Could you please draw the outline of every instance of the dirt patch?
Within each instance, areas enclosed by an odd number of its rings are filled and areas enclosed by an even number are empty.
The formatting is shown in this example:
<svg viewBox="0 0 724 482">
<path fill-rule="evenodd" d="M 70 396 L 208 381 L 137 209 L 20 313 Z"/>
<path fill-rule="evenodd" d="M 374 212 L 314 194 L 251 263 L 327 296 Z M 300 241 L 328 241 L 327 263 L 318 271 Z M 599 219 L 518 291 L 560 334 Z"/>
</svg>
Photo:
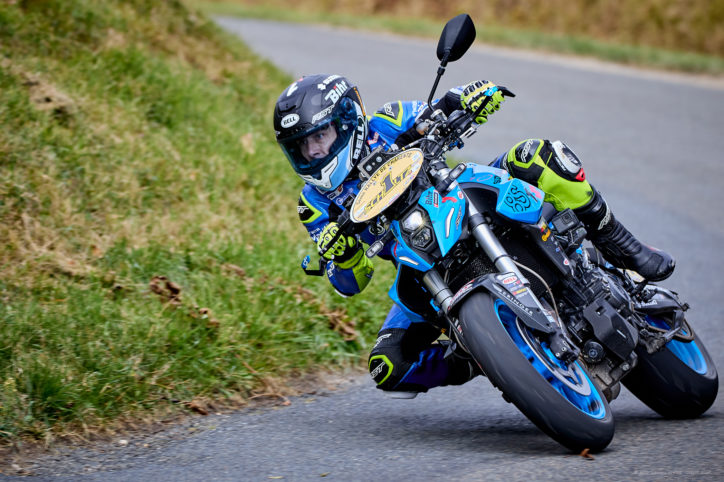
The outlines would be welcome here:
<svg viewBox="0 0 724 482">
<path fill-rule="evenodd" d="M 12 62 L 8 59 L 3 59 L 0 65 L 14 75 L 22 79 L 22 83 L 28 90 L 30 100 L 37 109 L 46 112 L 48 112 L 61 122 L 68 122 L 77 111 L 76 104 L 71 97 L 66 94 L 59 89 L 52 83 L 38 75 L 30 73 Z"/>
</svg>

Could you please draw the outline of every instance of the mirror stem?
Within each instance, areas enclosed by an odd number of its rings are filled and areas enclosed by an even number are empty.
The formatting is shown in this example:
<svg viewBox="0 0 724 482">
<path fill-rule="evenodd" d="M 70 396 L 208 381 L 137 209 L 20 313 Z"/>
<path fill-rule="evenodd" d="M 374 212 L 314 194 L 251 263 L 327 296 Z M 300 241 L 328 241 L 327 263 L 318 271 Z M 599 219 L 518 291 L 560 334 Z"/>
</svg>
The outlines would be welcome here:
<svg viewBox="0 0 724 482">
<path fill-rule="evenodd" d="M 437 71 L 437 76 L 434 83 L 427 102 L 431 108 L 432 101 L 440 80 L 442 76 L 445 72 L 446 66 L 448 62 L 450 51 L 446 51 L 442 60 L 441 61 Z"/>
</svg>

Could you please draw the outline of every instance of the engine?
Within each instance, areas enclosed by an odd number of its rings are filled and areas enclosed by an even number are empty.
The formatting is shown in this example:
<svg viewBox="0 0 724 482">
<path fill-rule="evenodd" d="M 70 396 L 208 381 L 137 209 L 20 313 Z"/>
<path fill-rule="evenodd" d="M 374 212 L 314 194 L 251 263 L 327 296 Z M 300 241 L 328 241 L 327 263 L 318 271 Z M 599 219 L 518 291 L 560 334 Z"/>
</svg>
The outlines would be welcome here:
<svg viewBox="0 0 724 482">
<path fill-rule="evenodd" d="M 616 397 L 620 390 L 619 380 L 636 364 L 637 357 L 634 351 L 639 341 L 639 332 L 630 319 L 635 316 L 631 299 L 615 277 L 600 268 L 592 266 L 584 259 L 576 265 L 576 276 L 564 280 L 560 289 L 559 300 L 559 311 L 577 345 L 582 347 L 582 355 L 589 367 L 594 380 L 610 400 Z"/>
</svg>

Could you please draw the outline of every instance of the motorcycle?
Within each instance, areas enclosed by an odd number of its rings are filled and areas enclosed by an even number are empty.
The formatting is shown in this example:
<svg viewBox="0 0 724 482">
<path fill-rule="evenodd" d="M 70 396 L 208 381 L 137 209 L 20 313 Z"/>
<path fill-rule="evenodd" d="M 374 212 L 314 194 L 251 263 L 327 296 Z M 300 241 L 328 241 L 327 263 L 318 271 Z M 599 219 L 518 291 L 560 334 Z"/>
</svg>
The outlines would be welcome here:
<svg viewBox="0 0 724 482">
<path fill-rule="evenodd" d="M 638 278 L 607 263 L 596 250 L 583 244 L 586 230 L 570 208 L 560 212 L 545 202 L 542 190 L 508 174 L 505 170 L 473 163 L 461 163 L 451 168 L 445 161 L 447 153 L 464 145 L 464 140 L 476 132 L 475 118 L 484 105 L 475 114 L 460 109 L 447 116 L 437 110 L 420 130 L 425 134 L 417 141 L 394 151 L 374 151 L 359 163 L 361 188 L 339 219 L 338 235 L 370 229 L 379 235 L 365 254 L 373 258 L 390 242 L 398 273 L 389 295 L 410 317 L 421 317 L 437 326 L 449 339 L 456 356 L 470 357 L 496 388 L 542 431 L 570 450 L 602 451 L 614 437 L 614 420 L 609 404 L 619 394 L 621 383 L 648 406 L 666 418 L 687 418 L 701 416 L 713 403 L 718 391 L 718 375 L 710 355 L 684 316 L 689 306 L 673 291 Z M 440 65 L 428 101 L 429 106 L 447 63 L 460 59 L 475 39 L 475 27 L 470 17 L 464 13 L 446 23 L 436 49 Z M 308 269 L 309 257 L 302 263 L 307 274 L 323 274 L 324 259 L 320 257 L 318 270 Z"/>
</svg>

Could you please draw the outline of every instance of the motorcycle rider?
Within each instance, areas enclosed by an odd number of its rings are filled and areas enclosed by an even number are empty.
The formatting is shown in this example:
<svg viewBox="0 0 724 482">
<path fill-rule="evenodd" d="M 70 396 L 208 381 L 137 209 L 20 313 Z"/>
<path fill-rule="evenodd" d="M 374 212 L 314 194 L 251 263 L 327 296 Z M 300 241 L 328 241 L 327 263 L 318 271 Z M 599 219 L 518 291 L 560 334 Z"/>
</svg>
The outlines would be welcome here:
<svg viewBox="0 0 724 482">
<path fill-rule="evenodd" d="M 298 215 L 322 254 L 329 247 L 339 228 L 336 219 L 359 189 L 358 162 L 374 148 L 395 149 L 421 137 L 416 128 L 431 115 L 433 109 L 440 109 L 447 115 L 462 108 L 474 113 L 486 98 L 490 100 L 474 121 L 481 125 L 498 109 L 506 96 L 515 96 L 507 89 L 483 80 L 452 89 L 430 106 L 421 101 L 399 101 L 387 103 L 368 118 L 357 87 L 345 77 L 338 75 L 316 74 L 303 77 L 294 82 L 281 93 L 274 109 L 274 125 L 277 141 L 295 171 L 305 182 L 299 200 Z M 664 280 L 673 272 L 675 262 L 669 254 L 642 244 L 616 219 L 601 194 L 587 181 L 580 161 L 570 148 L 560 141 L 529 139 L 516 144 L 490 164 L 505 169 L 513 176 L 537 186 L 546 193 L 545 200 L 560 210 L 571 208 L 586 227 L 589 238 L 609 262 L 619 267 L 633 270 L 650 281 Z M 369 358 L 369 370 L 379 389 L 400 397 L 414 396 L 436 386 L 462 384 L 477 374 L 476 368 L 468 360 L 455 355 L 446 343 L 433 343 L 440 335 L 440 331 L 424 320 L 434 314 L 429 304 L 422 303 L 417 311 L 394 303 L 385 320 Z M 369 284 L 374 272 L 372 261 L 364 255 L 364 244 L 370 245 L 376 237 L 369 227 L 359 235 L 342 234 L 325 255 L 327 276 L 336 291 L 343 296 L 357 295 Z M 385 246 L 378 256 L 390 260 L 393 241 Z"/>
</svg>

